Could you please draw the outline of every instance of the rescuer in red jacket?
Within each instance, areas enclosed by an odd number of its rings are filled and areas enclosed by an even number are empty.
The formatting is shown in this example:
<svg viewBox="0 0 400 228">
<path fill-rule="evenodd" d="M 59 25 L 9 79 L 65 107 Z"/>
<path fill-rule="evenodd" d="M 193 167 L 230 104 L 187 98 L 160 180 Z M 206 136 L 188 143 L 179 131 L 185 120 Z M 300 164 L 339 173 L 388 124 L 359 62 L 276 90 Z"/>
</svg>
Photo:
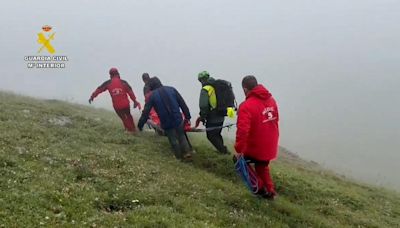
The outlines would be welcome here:
<svg viewBox="0 0 400 228">
<path fill-rule="evenodd" d="M 259 84 L 254 76 L 245 76 L 242 82 L 243 89 L 247 99 L 240 105 L 238 115 L 235 149 L 237 153 L 243 154 L 246 160 L 254 164 L 260 186 L 259 194 L 268 199 L 273 199 L 276 195 L 274 185 L 270 174 L 269 163 L 277 157 L 278 150 L 279 130 L 279 116 L 277 104 L 271 94 L 263 85 Z"/>
<path fill-rule="evenodd" d="M 109 71 L 110 79 L 106 81 L 97 88 L 92 94 L 89 100 L 90 104 L 98 95 L 106 90 L 108 90 L 112 99 L 114 109 L 123 122 L 125 129 L 129 132 L 135 132 L 136 130 L 133 118 L 130 112 L 130 102 L 128 98 L 128 95 L 134 103 L 134 108 L 139 108 L 141 111 L 141 104 L 137 101 L 134 93 L 130 85 L 125 81 L 120 79 L 120 76 L 117 68 L 111 68 Z"/>
</svg>

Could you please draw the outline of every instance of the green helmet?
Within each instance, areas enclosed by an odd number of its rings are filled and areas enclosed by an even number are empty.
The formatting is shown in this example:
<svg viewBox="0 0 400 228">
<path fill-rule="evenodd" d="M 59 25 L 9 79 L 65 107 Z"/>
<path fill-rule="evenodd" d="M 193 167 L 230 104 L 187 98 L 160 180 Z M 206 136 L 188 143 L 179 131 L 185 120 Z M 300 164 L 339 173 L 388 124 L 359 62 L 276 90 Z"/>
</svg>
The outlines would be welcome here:
<svg viewBox="0 0 400 228">
<path fill-rule="evenodd" d="M 198 80 L 207 79 L 211 76 L 210 75 L 207 71 L 203 71 L 199 73 L 198 76 Z"/>
</svg>

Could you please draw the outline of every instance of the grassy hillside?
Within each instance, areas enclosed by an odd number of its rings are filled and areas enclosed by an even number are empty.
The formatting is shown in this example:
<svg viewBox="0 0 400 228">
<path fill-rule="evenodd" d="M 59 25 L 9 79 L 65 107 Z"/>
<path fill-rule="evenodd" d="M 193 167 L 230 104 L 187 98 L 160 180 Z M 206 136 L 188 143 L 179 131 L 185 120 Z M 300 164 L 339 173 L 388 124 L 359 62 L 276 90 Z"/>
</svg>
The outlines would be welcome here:
<svg viewBox="0 0 400 228">
<path fill-rule="evenodd" d="M 342 227 L 395 227 L 400 225 L 400 196 L 396 193 L 351 182 L 321 169 L 317 165 L 305 162 L 288 153 L 281 153 L 279 160 L 273 163 L 273 175 L 280 196 L 273 202 L 254 197 L 247 191 L 234 172 L 230 156 L 217 154 L 201 135 L 191 135 L 196 152 L 193 163 L 181 163 L 173 157 L 166 139 L 149 132 L 134 136 L 124 133 L 121 123 L 112 112 L 51 100 L 46 101 L 0 93 L 0 227 L 36 227 L 42 225 L 48 227 L 60 226 L 71 227 Z"/>
</svg>

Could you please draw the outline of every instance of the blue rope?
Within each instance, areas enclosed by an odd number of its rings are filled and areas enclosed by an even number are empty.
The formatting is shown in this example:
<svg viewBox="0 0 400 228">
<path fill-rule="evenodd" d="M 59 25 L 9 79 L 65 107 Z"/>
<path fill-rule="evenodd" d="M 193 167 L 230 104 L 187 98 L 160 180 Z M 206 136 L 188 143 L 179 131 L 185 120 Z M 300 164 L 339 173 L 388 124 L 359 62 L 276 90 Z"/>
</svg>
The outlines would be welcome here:
<svg viewBox="0 0 400 228">
<path fill-rule="evenodd" d="M 252 193 L 254 193 L 258 192 L 259 188 L 258 180 L 255 172 L 251 166 L 249 166 L 243 156 L 244 155 L 239 155 L 241 156 L 237 157 L 237 161 L 235 165 L 235 168 L 237 172 L 242 179 L 245 183 L 245 184 Z"/>
</svg>

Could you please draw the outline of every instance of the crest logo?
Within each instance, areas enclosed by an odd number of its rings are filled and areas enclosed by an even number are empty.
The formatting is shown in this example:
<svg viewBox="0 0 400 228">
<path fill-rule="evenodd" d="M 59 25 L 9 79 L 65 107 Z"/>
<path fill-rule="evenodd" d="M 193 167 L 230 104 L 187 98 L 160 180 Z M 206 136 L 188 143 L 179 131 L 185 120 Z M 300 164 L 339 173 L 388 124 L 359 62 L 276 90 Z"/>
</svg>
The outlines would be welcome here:
<svg viewBox="0 0 400 228">
<path fill-rule="evenodd" d="M 42 25 L 42 29 L 44 32 L 48 32 L 52 30 L 52 27 L 48 25 L 44 25 L 43 27 Z"/>
<path fill-rule="evenodd" d="M 275 120 L 277 119 L 275 115 L 274 114 L 275 111 L 273 107 L 268 107 L 264 109 L 262 113 L 265 117 L 265 120 L 263 120 L 263 124 L 264 123 Z"/>
<path fill-rule="evenodd" d="M 115 96 L 122 94 L 123 90 L 120 88 L 116 88 L 112 90 L 112 94 Z"/>
<path fill-rule="evenodd" d="M 38 43 L 42 45 L 41 46 L 37 53 L 41 53 L 45 48 L 50 54 L 54 54 L 55 52 L 55 50 L 51 43 L 52 40 L 54 40 L 55 32 L 54 32 L 50 34 L 50 32 L 52 29 L 52 27 L 48 25 L 43 25 L 42 28 L 43 32 L 38 33 Z"/>
</svg>

